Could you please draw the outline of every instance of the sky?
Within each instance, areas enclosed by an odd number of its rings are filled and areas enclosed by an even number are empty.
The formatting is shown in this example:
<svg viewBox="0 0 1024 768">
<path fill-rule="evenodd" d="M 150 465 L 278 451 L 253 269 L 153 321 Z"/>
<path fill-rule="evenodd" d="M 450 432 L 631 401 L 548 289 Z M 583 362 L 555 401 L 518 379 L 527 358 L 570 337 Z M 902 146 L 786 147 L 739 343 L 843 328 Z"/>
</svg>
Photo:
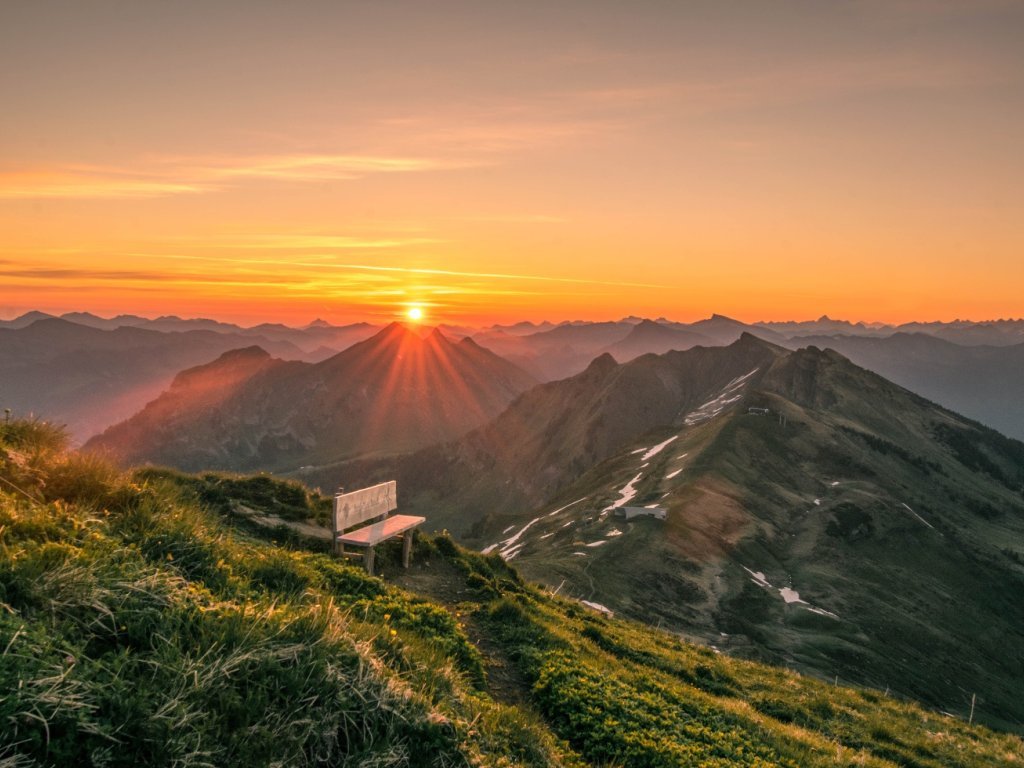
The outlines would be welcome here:
<svg viewBox="0 0 1024 768">
<path fill-rule="evenodd" d="M 238 322 L 391 320 L 417 305 L 431 321 L 459 323 L 618 318 L 628 314 L 691 321 L 715 312 L 748 321 L 829 316 L 874 321 L 1024 317 L 1024 3 L 1020 0 L 831 0 L 495 2 L 293 2 L 40 1 L 0 5 L 0 318 L 31 310 L 217 317 Z"/>
</svg>

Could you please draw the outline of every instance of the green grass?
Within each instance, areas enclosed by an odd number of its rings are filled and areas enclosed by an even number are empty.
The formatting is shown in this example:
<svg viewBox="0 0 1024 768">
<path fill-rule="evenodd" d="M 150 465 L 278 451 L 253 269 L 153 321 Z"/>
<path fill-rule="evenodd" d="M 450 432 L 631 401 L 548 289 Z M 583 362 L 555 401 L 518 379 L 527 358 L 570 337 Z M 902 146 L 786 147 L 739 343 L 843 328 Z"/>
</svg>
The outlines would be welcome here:
<svg viewBox="0 0 1024 768">
<path fill-rule="evenodd" d="M 237 527 L 230 506 L 237 501 L 267 511 L 290 506 L 296 519 L 308 519 L 323 501 L 300 487 L 262 477 L 192 476 L 150 470 L 125 475 L 96 460 L 63 450 L 61 435 L 43 424 L 14 423 L 0 431 L 0 695 L 0 766 L 88 765 L 619 766 L 1024 766 L 1024 746 L 1017 736 L 1000 734 L 865 690 L 829 686 L 794 672 L 732 659 L 633 622 L 607 619 L 531 586 L 500 558 L 467 552 L 442 535 L 417 542 L 414 571 L 402 576 L 423 588 L 417 595 L 296 542 L 273 543 L 274 532 Z"/>
<path fill-rule="evenodd" d="M 230 529 L 215 512 L 191 501 L 179 486 L 153 474 L 121 475 L 103 463 L 61 451 L 58 444 L 32 443 L 31 430 L 9 431 L 0 446 L 0 474 L 8 483 L 0 498 L 0 765 L 291 765 L 314 764 L 443 766 L 454 765 L 572 765 L 573 755 L 530 716 L 496 703 L 484 692 L 481 656 L 451 613 L 435 603 L 402 592 L 324 554 L 284 549 Z"/>
</svg>

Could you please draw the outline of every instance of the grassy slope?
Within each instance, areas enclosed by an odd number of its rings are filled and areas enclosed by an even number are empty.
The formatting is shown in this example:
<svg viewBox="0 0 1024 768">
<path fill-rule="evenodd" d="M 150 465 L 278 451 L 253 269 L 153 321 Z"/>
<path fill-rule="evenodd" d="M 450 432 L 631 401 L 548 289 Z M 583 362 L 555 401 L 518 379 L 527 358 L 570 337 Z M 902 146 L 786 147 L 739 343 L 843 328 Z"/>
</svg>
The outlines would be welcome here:
<svg viewBox="0 0 1024 768">
<path fill-rule="evenodd" d="M 290 519 L 317 518 L 324 501 L 267 478 L 194 477 L 153 472 L 122 476 L 101 463 L 62 451 L 59 439 L 45 426 L 17 423 L 0 430 L 0 692 L 0 765 L 267 765 L 274 764 L 429 765 L 984 766 L 1024 764 L 1024 746 L 1016 736 L 998 734 L 867 691 L 829 686 L 789 671 L 731 659 L 629 621 L 607 619 L 525 584 L 500 558 L 469 554 L 444 537 L 418 543 L 415 568 L 399 577 L 401 589 L 317 552 L 234 526 L 228 513 L 236 501 Z M 394 571 L 394 551 L 381 558 L 385 574 Z"/>
</svg>

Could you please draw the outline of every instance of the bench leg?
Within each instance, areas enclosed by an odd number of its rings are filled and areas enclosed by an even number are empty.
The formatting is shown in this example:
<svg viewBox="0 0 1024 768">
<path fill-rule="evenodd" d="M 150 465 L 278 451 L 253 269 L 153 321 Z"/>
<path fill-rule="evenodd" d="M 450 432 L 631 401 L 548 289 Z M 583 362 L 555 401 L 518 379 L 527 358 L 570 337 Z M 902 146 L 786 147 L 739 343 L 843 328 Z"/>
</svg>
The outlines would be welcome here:
<svg viewBox="0 0 1024 768">
<path fill-rule="evenodd" d="M 339 557 L 344 557 L 345 553 L 345 546 L 342 542 L 335 541 L 334 546 L 334 554 Z"/>
<path fill-rule="evenodd" d="M 403 568 L 408 568 L 410 564 L 411 554 L 413 539 L 413 530 L 408 530 L 403 535 L 403 547 L 402 558 Z"/>
<path fill-rule="evenodd" d="M 369 575 L 373 576 L 375 553 L 375 548 L 372 546 L 368 546 L 365 551 L 364 558 L 365 567 L 368 574 Z"/>
</svg>

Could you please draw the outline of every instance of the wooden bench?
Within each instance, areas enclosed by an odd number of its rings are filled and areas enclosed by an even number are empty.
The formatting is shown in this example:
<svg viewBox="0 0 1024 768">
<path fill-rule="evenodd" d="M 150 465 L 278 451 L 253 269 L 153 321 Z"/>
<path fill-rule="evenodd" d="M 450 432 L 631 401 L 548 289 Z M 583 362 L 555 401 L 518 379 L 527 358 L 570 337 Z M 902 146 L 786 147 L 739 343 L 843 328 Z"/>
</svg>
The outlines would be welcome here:
<svg viewBox="0 0 1024 768">
<path fill-rule="evenodd" d="M 405 515 L 391 515 L 397 508 L 397 486 L 395 480 L 349 493 L 335 494 L 332 514 L 334 553 L 344 557 L 346 545 L 365 548 L 364 561 L 367 572 L 372 576 L 374 566 L 375 546 L 383 541 L 400 536 L 403 538 L 402 567 L 409 568 L 414 529 L 426 521 L 424 517 Z"/>
</svg>

